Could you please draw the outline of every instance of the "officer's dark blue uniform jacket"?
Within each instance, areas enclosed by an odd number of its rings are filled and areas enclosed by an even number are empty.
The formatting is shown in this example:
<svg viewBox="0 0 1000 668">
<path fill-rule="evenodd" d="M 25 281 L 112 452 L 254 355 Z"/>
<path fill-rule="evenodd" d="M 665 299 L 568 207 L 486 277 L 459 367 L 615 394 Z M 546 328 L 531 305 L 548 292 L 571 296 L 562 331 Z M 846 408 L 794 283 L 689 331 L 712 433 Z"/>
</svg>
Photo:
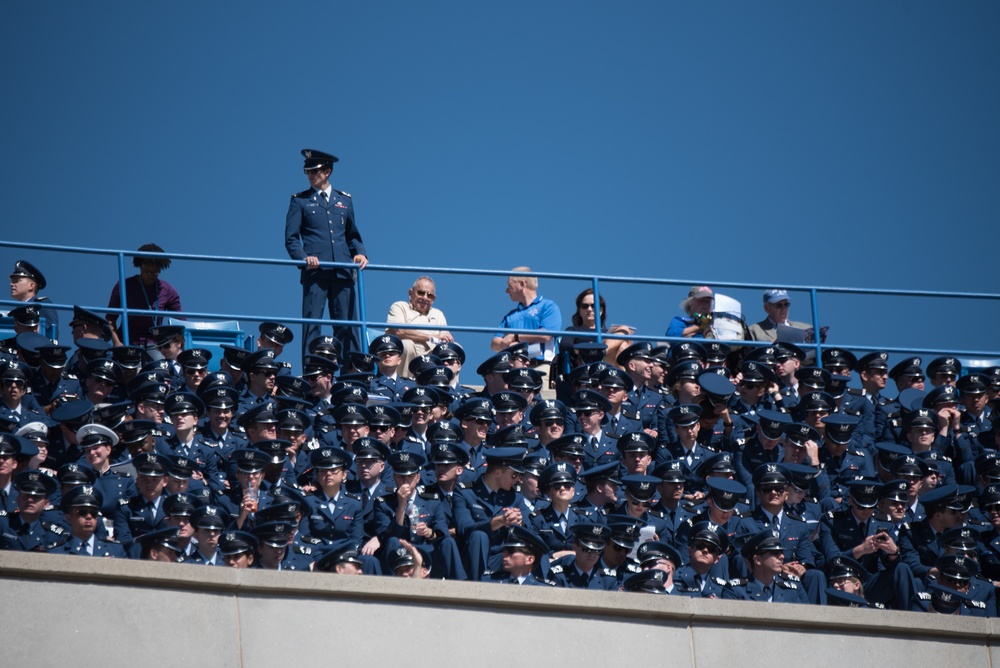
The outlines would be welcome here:
<svg viewBox="0 0 1000 668">
<path fill-rule="evenodd" d="M 549 570 L 549 577 L 558 586 L 567 588 L 588 589 L 610 591 L 616 590 L 618 586 L 617 578 L 605 574 L 602 564 L 598 562 L 588 574 L 581 574 L 575 564 L 576 555 L 568 555 L 553 562 Z"/>
<path fill-rule="evenodd" d="M 64 540 L 68 532 L 65 528 L 42 519 L 25 523 L 17 510 L 12 514 L 0 517 L 0 549 L 5 550 L 28 551 L 47 551 Z"/>
<path fill-rule="evenodd" d="M 307 497 L 308 505 L 308 514 L 305 520 L 304 529 L 310 536 L 321 539 L 330 544 L 338 540 L 349 538 L 359 543 L 363 540 L 362 505 L 360 500 L 342 490 L 336 502 L 331 501 L 320 490 L 313 496 Z"/>
<path fill-rule="evenodd" d="M 774 602 L 784 602 L 809 604 L 805 591 L 799 582 L 791 576 L 777 575 L 771 586 L 767 587 L 759 581 L 752 578 L 731 580 L 723 592 L 723 598 L 728 599 L 767 602 L 769 598 Z"/>
<path fill-rule="evenodd" d="M 673 579 L 675 586 L 684 594 L 694 598 L 698 597 L 707 598 L 722 598 L 723 591 L 728 583 L 728 580 L 708 574 L 700 577 L 689 564 L 679 568 L 674 574 Z"/>
<path fill-rule="evenodd" d="M 598 519 L 596 511 L 591 511 L 570 505 L 566 513 L 566 531 L 561 530 L 558 512 L 551 506 L 547 506 L 531 513 L 530 518 L 526 523 L 546 544 L 551 552 L 573 549 L 574 538 L 571 530 L 572 526 L 581 523 L 604 523 Z"/>
<path fill-rule="evenodd" d="M 303 260 L 308 256 L 315 256 L 322 262 L 336 262 L 351 263 L 355 255 L 367 255 L 360 233 L 356 226 L 351 196 L 333 188 L 328 204 L 316 190 L 310 189 L 305 191 L 292 195 L 286 217 L 285 236 L 286 250 L 292 259 Z M 339 278 L 351 278 L 350 269 L 319 269 L 311 271 L 329 273 Z"/>
</svg>

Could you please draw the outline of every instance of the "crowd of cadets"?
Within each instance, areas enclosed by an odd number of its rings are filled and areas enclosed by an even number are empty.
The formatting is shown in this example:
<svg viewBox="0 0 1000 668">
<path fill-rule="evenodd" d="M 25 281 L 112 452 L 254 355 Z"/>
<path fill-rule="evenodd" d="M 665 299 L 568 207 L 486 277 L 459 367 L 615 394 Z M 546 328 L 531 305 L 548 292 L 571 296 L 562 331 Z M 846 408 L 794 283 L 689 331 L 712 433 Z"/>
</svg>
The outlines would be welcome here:
<svg viewBox="0 0 1000 668">
<path fill-rule="evenodd" d="M 479 392 L 459 383 L 466 352 L 450 341 L 400 370 L 401 341 L 391 334 L 374 339 L 367 353 L 342 356 L 334 338 L 313 339 L 299 378 L 280 357 L 293 335 L 279 323 L 262 323 L 257 352 L 226 346 L 217 368 L 207 350 L 184 349 L 184 331 L 177 327 L 154 328 L 157 362 L 135 347 L 110 347 L 104 317 L 77 307 L 71 324 L 75 346 L 55 345 L 29 327 L 39 318 L 36 304 L 13 313 L 23 332 L 5 343 L 0 423 L 0 548 L 267 568 L 413 576 L 736 599 L 862 606 L 994 616 L 1000 569 L 1000 459 L 991 418 L 1000 388 L 1000 368 L 965 374 L 955 358 L 903 359 L 889 368 L 887 355 L 826 348 L 817 363 L 792 344 L 735 349 L 712 339 L 663 347 L 637 342 L 608 363 L 603 344 L 579 343 L 556 400 L 540 398 L 541 377 L 519 344 L 494 355 L 477 368 Z M 847 386 L 854 373 L 861 389 Z"/>
</svg>

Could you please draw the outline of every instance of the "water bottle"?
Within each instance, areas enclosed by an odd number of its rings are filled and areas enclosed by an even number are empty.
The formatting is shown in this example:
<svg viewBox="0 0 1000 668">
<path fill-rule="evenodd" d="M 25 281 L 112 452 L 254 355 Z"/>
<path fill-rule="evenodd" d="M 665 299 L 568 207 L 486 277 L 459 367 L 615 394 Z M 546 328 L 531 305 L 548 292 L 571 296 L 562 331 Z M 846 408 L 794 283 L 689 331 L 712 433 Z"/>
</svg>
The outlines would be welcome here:
<svg viewBox="0 0 1000 668">
<path fill-rule="evenodd" d="M 413 498 L 408 501 L 407 508 L 407 515 L 409 519 L 411 540 L 418 538 L 418 534 L 416 533 L 416 529 L 420 516 L 419 510 L 415 504 Z"/>
</svg>

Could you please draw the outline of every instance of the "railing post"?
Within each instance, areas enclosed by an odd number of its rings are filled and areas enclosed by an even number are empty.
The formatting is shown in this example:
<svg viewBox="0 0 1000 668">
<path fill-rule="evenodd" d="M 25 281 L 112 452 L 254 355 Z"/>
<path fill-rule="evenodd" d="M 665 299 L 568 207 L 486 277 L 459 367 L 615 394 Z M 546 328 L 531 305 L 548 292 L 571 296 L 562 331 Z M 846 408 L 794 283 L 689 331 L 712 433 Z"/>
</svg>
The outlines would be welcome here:
<svg viewBox="0 0 1000 668">
<path fill-rule="evenodd" d="M 601 326 L 601 312 L 600 305 L 599 280 L 596 276 L 592 278 L 593 286 L 593 293 L 595 313 L 596 343 L 602 343 L 603 336 Z"/>
<path fill-rule="evenodd" d="M 121 317 L 122 344 L 128 346 L 130 340 L 129 336 L 128 313 L 128 309 L 125 279 L 125 253 L 121 251 L 118 254 L 119 285 L 120 297 L 120 303 L 123 310 Z"/>
<path fill-rule="evenodd" d="M 357 273 L 357 280 L 358 288 L 357 293 L 359 317 L 361 322 L 361 339 L 359 342 L 361 352 L 366 352 L 368 349 L 366 304 L 364 284 L 364 270 L 358 268 Z"/>
<path fill-rule="evenodd" d="M 818 296 L 816 288 L 811 288 L 810 291 L 813 327 L 814 331 L 814 341 L 816 352 L 816 359 L 815 363 L 817 367 L 822 367 L 821 356 L 822 345 L 821 340 L 821 335 L 818 312 Z"/>
</svg>

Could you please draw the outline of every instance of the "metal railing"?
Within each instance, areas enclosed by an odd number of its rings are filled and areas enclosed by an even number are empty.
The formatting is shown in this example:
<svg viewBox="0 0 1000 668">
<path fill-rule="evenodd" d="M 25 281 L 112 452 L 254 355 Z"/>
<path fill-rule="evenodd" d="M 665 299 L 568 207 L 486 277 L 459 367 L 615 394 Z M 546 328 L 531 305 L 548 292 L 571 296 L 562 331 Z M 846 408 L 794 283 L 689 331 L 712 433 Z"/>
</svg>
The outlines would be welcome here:
<svg viewBox="0 0 1000 668">
<path fill-rule="evenodd" d="M 303 267 L 303 262 L 298 260 L 173 253 L 158 254 L 145 251 L 104 249 L 7 241 L 0 240 L 0 247 L 72 254 L 112 256 L 117 260 L 119 287 L 122 303 L 120 308 L 83 304 L 79 306 L 98 312 L 122 315 L 122 340 L 128 341 L 128 315 L 162 317 L 165 311 L 133 308 L 127 304 L 125 285 L 126 275 L 126 259 L 136 256 L 215 263 L 230 263 L 250 265 Z M 443 275 L 452 274 L 471 276 L 508 277 L 513 273 L 510 269 L 499 270 L 369 264 L 365 271 L 356 271 L 359 320 L 308 319 L 299 317 L 190 311 L 168 312 L 190 319 L 223 320 L 279 320 L 284 323 L 302 324 L 307 323 L 360 327 L 363 341 L 367 341 L 369 328 L 398 328 L 399 324 L 368 319 L 365 274 L 369 272 L 395 272 Z M 811 323 L 815 333 L 820 331 L 820 293 L 857 295 L 971 299 L 992 302 L 1000 301 L 1000 293 L 990 293 L 858 288 L 823 286 L 783 285 L 785 290 L 808 293 L 810 300 Z M 557 273 L 531 271 L 522 275 L 557 280 L 590 281 L 595 303 L 600 304 L 601 285 L 617 284 L 667 286 L 688 286 L 706 281 L 700 280 Z M 612 334 L 595 331 L 504 329 L 510 333 L 592 338 L 599 342 L 605 339 L 678 343 L 692 339 L 662 335 Z M 967 357 L 1000 358 L 1000 351 L 922 348 L 846 343 L 837 342 L 836 347 L 853 350 L 880 350 L 890 353 L 921 353 Z M 762 284 L 735 282 L 710 282 L 715 288 L 762 290 L 773 286 Z M 449 323 L 448 329 L 463 332 L 492 334 L 498 330 L 497 326 L 456 325 Z M 355 264 L 323 262 L 320 267 L 357 269 Z M 47 308 L 71 312 L 73 305 L 45 302 Z M 438 330 L 441 326 L 407 323 L 406 329 Z M 818 341 L 808 344 L 819 357 L 825 344 Z M 768 342 L 730 341 L 749 346 L 767 346 Z M 0 298 L 0 306 L 11 307 L 22 303 Z"/>
</svg>

